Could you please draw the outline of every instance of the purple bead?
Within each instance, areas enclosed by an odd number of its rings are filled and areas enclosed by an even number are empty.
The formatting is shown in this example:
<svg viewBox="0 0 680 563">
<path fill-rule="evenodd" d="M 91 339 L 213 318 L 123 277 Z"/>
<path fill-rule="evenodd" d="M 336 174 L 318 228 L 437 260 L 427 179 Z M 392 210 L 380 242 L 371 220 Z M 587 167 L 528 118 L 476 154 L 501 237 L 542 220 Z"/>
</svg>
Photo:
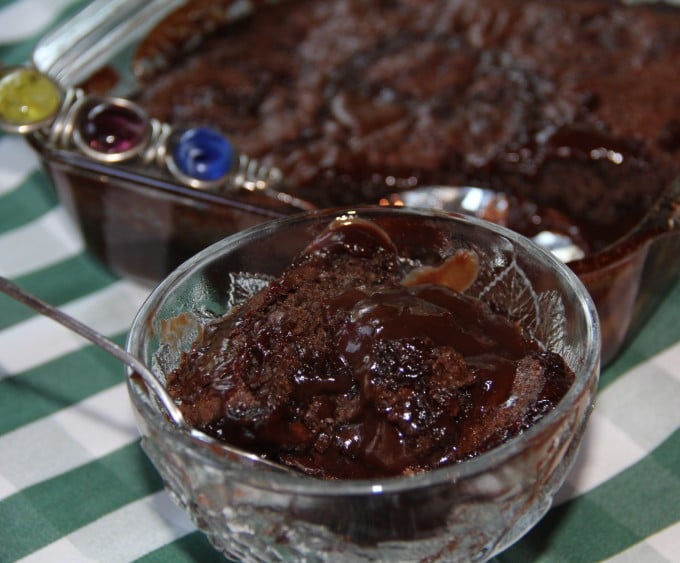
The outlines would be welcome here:
<svg viewBox="0 0 680 563">
<path fill-rule="evenodd" d="M 179 138 L 173 150 L 172 155 L 176 165 L 183 174 L 201 181 L 212 181 L 217 180 L 228 174 L 231 170 L 235 160 L 235 152 L 231 143 L 217 131 L 206 127 L 200 127 L 187 130 Z"/>
<path fill-rule="evenodd" d="M 148 123 L 144 117 L 129 107 L 121 106 L 106 102 L 101 102 L 85 108 L 79 119 L 79 132 L 84 142 L 93 150 L 106 154 L 122 153 L 133 149 L 146 138 Z"/>
</svg>

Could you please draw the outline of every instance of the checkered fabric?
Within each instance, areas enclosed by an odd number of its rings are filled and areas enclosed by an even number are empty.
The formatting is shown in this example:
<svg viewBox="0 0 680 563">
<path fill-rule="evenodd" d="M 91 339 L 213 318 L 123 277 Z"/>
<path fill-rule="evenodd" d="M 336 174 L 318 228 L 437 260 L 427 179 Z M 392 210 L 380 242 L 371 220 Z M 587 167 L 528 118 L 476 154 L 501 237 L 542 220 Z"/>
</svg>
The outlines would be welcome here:
<svg viewBox="0 0 680 563">
<path fill-rule="evenodd" d="M 0 294 L 0 561 L 209 561 L 222 559 L 165 493 L 160 478 L 141 451 L 123 380 L 123 368 L 118 362 L 57 325 Z M 503 563 L 531 561 L 680 561 L 680 282 L 670 291 L 656 314 L 617 360 L 603 372 L 598 400 L 579 458 L 553 508 L 533 531 L 496 559 Z M 118 279 L 91 258 L 57 200 L 32 150 L 18 137 L 0 134 L 0 273 L 122 344 L 133 315 L 150 290 L 129 281 Z M 84 5 L 82 0 L 0 0 L 0 62 L 14 65 L 28 60 L 37 37 Z"/>
</svg>

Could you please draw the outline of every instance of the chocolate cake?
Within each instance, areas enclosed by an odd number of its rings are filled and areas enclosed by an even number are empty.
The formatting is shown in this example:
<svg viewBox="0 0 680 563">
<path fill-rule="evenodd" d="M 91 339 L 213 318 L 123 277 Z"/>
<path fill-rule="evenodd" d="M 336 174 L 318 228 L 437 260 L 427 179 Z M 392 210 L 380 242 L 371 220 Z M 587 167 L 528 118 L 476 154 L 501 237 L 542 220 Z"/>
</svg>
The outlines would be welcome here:
<svg viewBox="0 0 680 563">
<path fill-rule="evenodd" d="M 400 255 L 385 230 L 365 219 L 336 220 L 305 249 L 280 276 L 242 304 L 208 324 L 190 351 L 184 354 L 178 368 L 168 376 L 168 388 L 190 424 L 211 435 L 314 476 L 333 479 L 372 478 L 411 474 L 466 460 L 500 444 L 531 426 L 560 401 L 575 378 L 560 356 L 544 349 L 523 334 L 517 324 L 464 293 L 477 277 L 477 256 L 472 250 L 454 249 L 440 265 L 418 267 Z"/>
<path fill-rule="evenodd" d="M 157 117 L 175 124 L 211 124 L 227 131 L 240 151 L 282 169 L 286 179 L 284 189 L 321 207 L 361 203 L 378 203 L 390 193 L 427 184 L 474 185 L 504 191 L 560 211 L 577 223 L 591 250 L 599 250 L 631 229 L 658 195 L 680 171 L 680 8 L 663 4 L 628 5 L 612 0 L 297 0 L 277 3 L 257 2 L 254 15 L 207 33 L 225 17 L 231 3 L 195 2 L 185 7 L 178 17 L 157 29 L 141 46 L 136 59 L 141 87 L 138 101 Z"/>
</svg>

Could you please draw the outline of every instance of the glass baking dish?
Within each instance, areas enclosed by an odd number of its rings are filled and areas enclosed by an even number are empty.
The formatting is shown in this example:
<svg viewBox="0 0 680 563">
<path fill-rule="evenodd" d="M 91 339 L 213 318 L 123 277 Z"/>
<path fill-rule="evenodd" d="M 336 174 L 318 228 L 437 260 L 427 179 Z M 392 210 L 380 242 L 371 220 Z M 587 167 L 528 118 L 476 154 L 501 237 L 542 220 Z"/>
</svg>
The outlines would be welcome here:
<svg viewBox="0 0 680 563">
<path fill-rule="evenodd" d="M 120 275 L 155 283 L 181 262 L 215 241 L 257 223 L 311 209 L 347 205 L 348 201 L 314 201 L 306 190 L 290 191 L 271 173 L 276 167 L 258 169 L 258 161 L 245 156 L 236 183 L 232 174 L 225 184 L 192 181 L 173 169 L 166 142 L 171 136 L 163 117 L 146 117 L 155 124 L 153 149 L 129 159 L 95 158 L 72 141 L 78 124 L 66 123 L 57 136 L 40 131 L 26 136 L 41 158 L 61 201 L 82 232 L 89 250 L 112 270 Z M 278 9 L 283 2 L 228 1 L 183 3 L 179 1 L 97 0 L 41 41 L 33 52 L 33 65 L 65 88 L 78 87 L 85 96 L 122 100 L 139 97 L 146 87 L 139 78 L 162 63 L 182 57 L 216 29 L 249 18 L 254 11 Z M 649 316 L 667 289 L 678 279 L 677 255 L 680 250 L 680 239 L 677 235 L 678 188 L 669 180 L 668 187 L 644 197 L 624 221 L 601 230 L 616 232 L 613 239 L 569 263 L 585 283 L 596 303 L 603 329 L 603 363 L 609 362 L 636 328 Z M 431 176 L 392 182 L 395 191 L 442 180 Z M 396 201 L 375 193 L 349 204 L 384 204 Z M 647 170 L 634 169 L 633 181 L 643 181 Z M 569 174 L 569 166 L 558 163 L 554 169 L 556 174 Z M 610 151 L 604 157 L 615 160 L 619 153 Z M 499 188 L 492 178 L 483 187 Z M 449 183 L 460 185 L 460 177 Z M 144 109 L 153 115 L 154 107 Z M 659 213 L 649 218 L 655 208 Z"/>
</svg>

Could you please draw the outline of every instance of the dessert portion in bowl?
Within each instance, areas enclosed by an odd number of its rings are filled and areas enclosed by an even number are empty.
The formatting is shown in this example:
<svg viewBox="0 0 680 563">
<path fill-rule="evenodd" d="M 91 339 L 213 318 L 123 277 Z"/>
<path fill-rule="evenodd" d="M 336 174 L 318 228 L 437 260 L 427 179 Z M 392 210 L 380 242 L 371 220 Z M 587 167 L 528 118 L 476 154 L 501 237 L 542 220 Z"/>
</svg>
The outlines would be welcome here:
<svg viewBox="0 0 680 563">
<path fill-rule="evenodd" d="M 312 559 L 483 560 L 514 542 L 544 515 L 572 464 L 593 402 L 599 373 L 600 333 L 593 302 L 577 277 L 553 256 L 510 230 L 478 219 L 429 211 L 370 207 L 314 212 L 258 225 L 212 245 L 178 268 L 155 289 L 134 320 L 127 349 L 153 367 L 196 432 L 187 433 L 169 421 L 158 403 L 131 373 L 128 382 L 145 449 L 175 497 L 226 556 L 248 560 L 300 558 Z M 281 472 L 252 463 L 254 455 L 293 469 Z M 234 446 L 250 455 L 234 456 Z"/>
<path fill-rule="evenodd" d="M 524 333 L 524 328 L 486 304 L 463 293 L 478 280 L 479 256 L 467 247 L 445 249 L 449 243 L 435 230 L 409 228 L 409 234 L 445 255 L 440 263 L 417 267 L 409 257 L 400 256 L 387 230 L 373 222 L 348 216 L 332 222 L 283 272 L 245 302 L 204 327 L 201 336 L 168 378 L 168 387 L 190 424 L 214 437 L 315 476 L 338 479 L 361 479 L 408 475 L 466 460 L 506 441 L 534 424 L 563 398 L 575 376 L 561 357 Z M 557 316 L 551 322 L 565 322 Z"/>
</svg>

